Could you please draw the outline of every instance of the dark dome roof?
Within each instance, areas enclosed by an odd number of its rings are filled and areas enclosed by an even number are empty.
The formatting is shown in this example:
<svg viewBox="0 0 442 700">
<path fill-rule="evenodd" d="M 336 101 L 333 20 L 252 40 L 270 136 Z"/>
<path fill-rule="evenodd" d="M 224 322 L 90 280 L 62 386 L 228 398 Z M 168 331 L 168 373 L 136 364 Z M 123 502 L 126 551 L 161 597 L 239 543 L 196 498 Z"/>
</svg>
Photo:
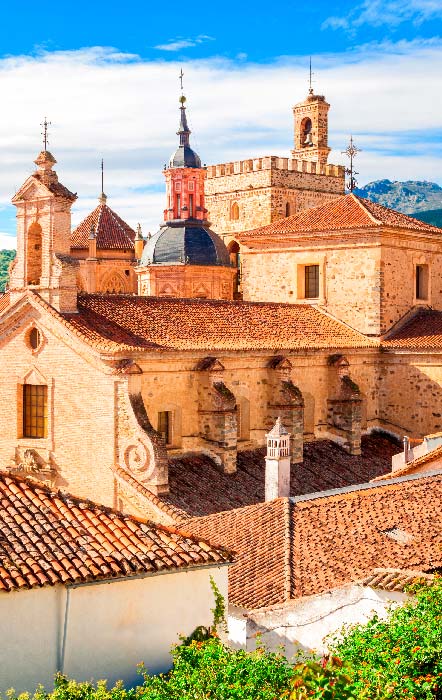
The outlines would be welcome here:
<svg viewBox="0 0 442 700">
<path fill-rule="evenodd" d="M 201 223 L 196 221 L 172 221 L 162 225 L 160 229 L 147 243 L 144 248 L 140 265 L 159 264 L 173 264 L 186 263 L 191 265 L 224 266 L 230 267 L 230 258 L 228 250 L 219 236 Z"/>
<path fill-rule="evenodd" d="M 180 167 L 197 168 L 201 168 L 201 161 L 199 157 L 191 147 L 187 145 L 180 145 L 175 152 L 171 157 L 169 163 L 169 167 Z"/>
</svg>

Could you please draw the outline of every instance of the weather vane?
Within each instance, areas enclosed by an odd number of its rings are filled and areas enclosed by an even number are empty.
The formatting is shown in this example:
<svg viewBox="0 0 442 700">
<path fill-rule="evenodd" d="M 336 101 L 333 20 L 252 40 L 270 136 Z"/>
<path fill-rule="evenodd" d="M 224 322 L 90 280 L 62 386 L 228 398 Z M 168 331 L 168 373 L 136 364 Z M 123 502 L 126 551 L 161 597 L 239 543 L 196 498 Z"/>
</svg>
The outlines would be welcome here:
<svg viewBox="0 0 442 700">
<path fill-rule="evenodd" d="M 42 128 L 43 126 L 43 132 L 42 130 L 41 134 L 43 137 L 44 151 L 48 150 L 47 149 L 47 146 L 49 142 L 48 135 L 48 128 L 51 124 L 51 122 L 47 120 L 46 116 L 41 124 Z"/>
<path fill-rule="evenodd" d="M 182 67 L 179 75 L 180 83 L 181 92 L 183 92 L 183 78 L 184 74 L 182 69 Z"/>
<path fill-rule="evenodd" d="M 102 157 L 101 162 L 101 187 L 102 195 L 104 192 L 104 161 Z"/>
<path fill-rule="evenodd" d="M 311 95 L 313 94 L 312 79 L 313 74 L 312 71 L 312 64 L 311 57 L 310 55 L 309 66 L 309 94 Z"/>
<path fill-rule="evenodd" d="M 341 153 L 347 156 L 350 160 L 350 167 L 345 168 L 345 172 L 349 177 L 349 178 L 346 184 L 348 189 L 351 193 L 357 186 L 357 181 L 355 176 L 360 173 L 354 170 L 353 160 L 356 156 L 361 150 L 354 144 L 353 139 L 351 134 L 349 144 L 344 152 L 343 150 Z"/>
</svg>

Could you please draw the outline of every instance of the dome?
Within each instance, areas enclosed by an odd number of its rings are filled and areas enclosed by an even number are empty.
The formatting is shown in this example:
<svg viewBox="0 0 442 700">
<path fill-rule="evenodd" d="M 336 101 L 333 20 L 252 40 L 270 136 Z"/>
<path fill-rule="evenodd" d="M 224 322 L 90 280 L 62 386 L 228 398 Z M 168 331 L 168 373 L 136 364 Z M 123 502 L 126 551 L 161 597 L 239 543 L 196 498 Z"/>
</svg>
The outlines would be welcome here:
<svg viewBox="0 0 442 700">
<path fill-rule="evenodd" d="M 197 222 L 170 221 L 162 225 L 159 231 L 145 245 L 140 265 L 145 266 L 152 264 L 162 264 L 167 265 L 180 264 L 218 266 L 230 267 L 230 258 L 227 248 L 219 236 L 204 225 Z"/>
<path fill-rule="evenodd" d="M 201 168 L 201 161 L 199 157 L 191 147 L 187 145 L 180 145 L 175 152 L 171 157 L 169 163 L 169 167 L 174 168 L 180 168 L 184 167 L 193 168 Z"/>
</svg>

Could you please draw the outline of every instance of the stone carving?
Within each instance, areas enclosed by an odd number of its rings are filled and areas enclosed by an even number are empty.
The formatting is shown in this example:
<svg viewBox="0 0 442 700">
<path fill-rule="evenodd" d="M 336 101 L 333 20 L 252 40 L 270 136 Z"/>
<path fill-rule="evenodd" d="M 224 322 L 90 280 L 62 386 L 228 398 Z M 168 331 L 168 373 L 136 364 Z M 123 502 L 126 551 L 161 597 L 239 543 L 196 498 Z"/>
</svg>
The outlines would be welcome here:
<svg viewBox="0 0 442 700">
<path fill-rule="evenodd" d="M 57 474 L 50 460 L 45 460 L 34 450 L 30 448 L 25 448 L 22 453 L 17 447 L 15 459 L 12 460 L 9 469 L 10 473 L 29 477 L 37 481 L 52 485 L 54 484 Z"/>
<path fill-rule="evenodd" d="M 130 471 L 139 473 L 148 472 L 148 468 L 151 467 L 150 472 L 154 469 L 154 464 L 151 464 L 150 456 L 145 446 L 142 442 L 138 441 L 137 443 L 128 445 L 124 452 L 124 464 Z"/>
</svg>

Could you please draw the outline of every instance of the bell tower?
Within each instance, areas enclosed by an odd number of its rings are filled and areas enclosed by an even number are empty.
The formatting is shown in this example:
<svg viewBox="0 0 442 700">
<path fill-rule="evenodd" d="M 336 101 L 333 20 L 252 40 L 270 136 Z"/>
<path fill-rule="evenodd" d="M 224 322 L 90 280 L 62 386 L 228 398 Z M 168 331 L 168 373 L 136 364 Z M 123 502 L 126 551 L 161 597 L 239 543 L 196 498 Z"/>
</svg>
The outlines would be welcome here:
<svg viewBox="0 0 442 700">
<path fill-rule="evenodd" d="M 312 86 L 305 101 L 297 104 L 293 107 L 294 121 L 294 148 L 292 151 L 293 158 L 297 160 L 305 160 L 317 162 L 324 166 L 327 162 L 328 156 L 331 150 L 328 146 L 328 113 L 330 106 L 326 101 L 324 96 L 314 94 Z"/>
</svg>

